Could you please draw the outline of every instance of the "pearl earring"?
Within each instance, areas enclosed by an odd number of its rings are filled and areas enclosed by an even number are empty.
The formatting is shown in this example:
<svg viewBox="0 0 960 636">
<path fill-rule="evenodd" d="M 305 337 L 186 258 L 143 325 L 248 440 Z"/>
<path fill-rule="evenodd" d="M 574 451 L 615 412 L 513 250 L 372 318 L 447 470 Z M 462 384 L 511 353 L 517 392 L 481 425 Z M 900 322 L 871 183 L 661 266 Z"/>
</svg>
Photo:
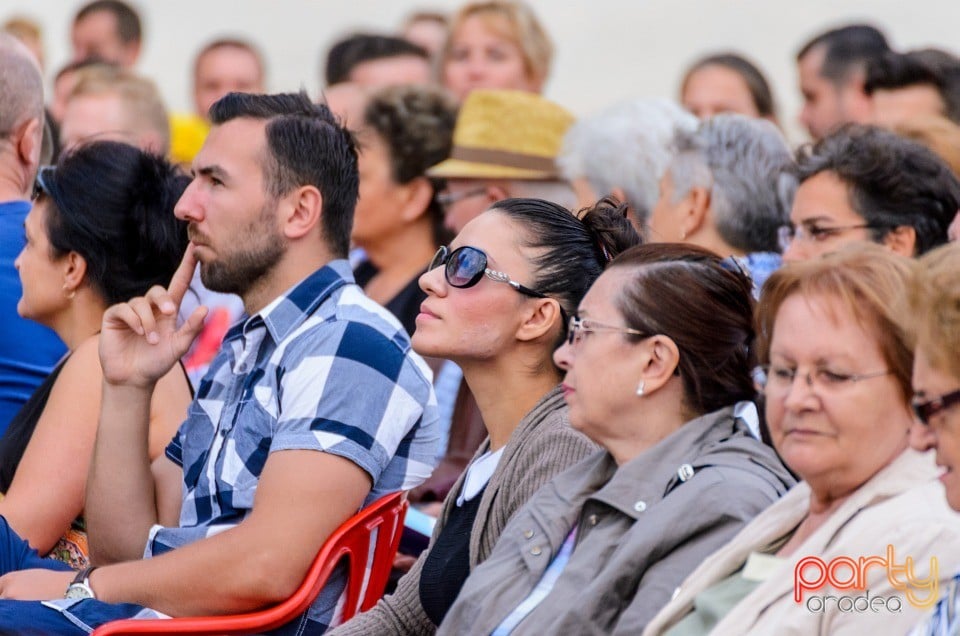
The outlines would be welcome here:
<svg viewBox="0 0 960 636">
<path fill-rule="evenodd" d="M 645 382 L 641 380 L 638 385 L 637 389 L 636 390 L 636 395 L 640 397 L 644 395 Z"/>
</svg>

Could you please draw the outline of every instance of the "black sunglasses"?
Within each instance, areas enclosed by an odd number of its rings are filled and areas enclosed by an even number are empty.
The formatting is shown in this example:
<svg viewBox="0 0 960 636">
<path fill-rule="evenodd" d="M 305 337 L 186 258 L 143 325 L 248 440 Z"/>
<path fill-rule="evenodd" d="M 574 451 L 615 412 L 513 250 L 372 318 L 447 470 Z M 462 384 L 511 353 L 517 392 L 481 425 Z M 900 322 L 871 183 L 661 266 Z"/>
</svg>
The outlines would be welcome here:
<svg viewBox="0 0 960 636">
<path fill-rule="evenodd" d="M 441 246 L 433 258 L 429 266 L 428 272 L 445 264 L 444 275 L 447 283 L 456 288 L 468 288 L 474 286 L 485 276 L 495 281 L 506 283 L 522 294 L 539 298 L 548 297 L 513 280 L 505 273 L 487 268 L 487 255 L 477 247 L 463 246 L 451 251 L 445 246 Z"/>
<path fill-rule="evenodd" d="M 960 404 L 960 389 L 952 392 L 939 396 L 923 402 L 913 402 L 911 405 L 916 418 L 924 425 L 929 425 L 930 420 L 939 413 L 955 405 Z"/>
</svg>

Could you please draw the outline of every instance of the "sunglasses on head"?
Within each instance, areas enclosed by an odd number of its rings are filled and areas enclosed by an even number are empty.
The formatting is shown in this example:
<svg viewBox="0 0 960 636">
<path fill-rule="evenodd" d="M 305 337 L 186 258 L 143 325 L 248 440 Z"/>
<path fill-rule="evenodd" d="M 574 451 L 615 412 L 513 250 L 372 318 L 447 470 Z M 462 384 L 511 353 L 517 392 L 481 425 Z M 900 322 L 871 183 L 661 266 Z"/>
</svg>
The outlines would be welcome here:
<svg viewBox="0 0 960 636">
<path fill-rule="evenodd" d="M 42 194 L 50 196 L 50 192 L 47 180 L 52 176 L 55 169 L 53 166 L 45 166 L 40 168 L 35 179 L 31 196 L 31 201 L 36 201 L 39 197 Z"/>
<path fill-rule="evenodd" d="M 916 418 L 924 425 L 929 425 L 931 419 L 938 414 L 947 409 L 960 403 L 960 389 L 952 392 L 939 396 L 923 402 L 913 402 L 911 405 Z"/>
<path fill-rule="evenodd" d="M 444 265 L 444 278 L 450 286 L 457 288 L 468 288 L 474 286 L 485 276 L 495 281 L 506 283 L 519 292 L 532 297 L 547 298 L 544 294 L 531 289 L 513 280 L 505 273 L 487 268 L 487 255 L 477 247 L 463 246 L 451 251 L 445 246 L 441 246 L 431 261 L 428 271 Z"/>
</svg>

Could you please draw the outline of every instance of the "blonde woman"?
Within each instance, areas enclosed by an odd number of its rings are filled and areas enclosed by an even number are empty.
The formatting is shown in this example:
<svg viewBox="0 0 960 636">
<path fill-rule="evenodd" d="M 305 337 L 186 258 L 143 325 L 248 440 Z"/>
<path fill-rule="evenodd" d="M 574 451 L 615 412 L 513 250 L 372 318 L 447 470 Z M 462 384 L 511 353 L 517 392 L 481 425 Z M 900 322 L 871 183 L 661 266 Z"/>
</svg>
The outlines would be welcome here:
<svg viewBox="0 0 960 636">
<path fill-rule="evenodd" d="M 548 77 L 553 53 L 553 46 L 548 35 L 530 8 L 523 3 L 506 0 L 494 0 L 489 2 L 477 2 L 465 5 L 452 20 L 449 37 L 442 51 L 441 76 L 443 85 L 461 102 L 473 89 L 512 89 L 540 93 Z"/>
<path fill-rule="evenodd" d="M 646 628 L 644 635 L 841 634 L 904 634 L 936 600 L 934 585 L 944 586 L 960 563 L 959 519 L 946 503 L 933 457 L 909 449 L 908 438 L 915 419 L 910 406 L 913 354 L 897 322 L 896 308 L 910 281 L 910 261 L 873 244 L 856 245 L 808 262 L 792 264 L 774 273 L 764 286 L 758 310 L 766 414 L 772 442 L 785 464 L 803 481 L 765 511 L 687 577 L 675 595 Z M 914 604 L 887 575 L 907 558 L 912 559 L 911 581 L 925 585 L 911 589 Z M 873 560 L 860 585 L 850 585 L 853 574 L 842 559 Z M 869 612 L 853 612 L 848 605 L 868 590 L 874 603 Z"/>
</svg>

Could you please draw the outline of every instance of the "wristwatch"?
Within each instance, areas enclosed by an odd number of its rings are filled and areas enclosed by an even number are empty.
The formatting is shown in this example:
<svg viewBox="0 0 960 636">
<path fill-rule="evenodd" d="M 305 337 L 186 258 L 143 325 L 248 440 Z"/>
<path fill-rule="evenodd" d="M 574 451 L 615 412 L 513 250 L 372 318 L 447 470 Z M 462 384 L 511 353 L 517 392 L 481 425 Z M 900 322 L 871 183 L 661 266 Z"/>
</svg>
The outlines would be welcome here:
<svg viewBox="0 0 960 636">
<path fill-rule="evenodd" d="M 96 596 L 90 584 L 89 577 L 96 568 L 95 566 L 85 568 L 78 572 L 76 576 L 66 589 L 64 598 L 69 599 L 96 599 Z"/>
</svg>

